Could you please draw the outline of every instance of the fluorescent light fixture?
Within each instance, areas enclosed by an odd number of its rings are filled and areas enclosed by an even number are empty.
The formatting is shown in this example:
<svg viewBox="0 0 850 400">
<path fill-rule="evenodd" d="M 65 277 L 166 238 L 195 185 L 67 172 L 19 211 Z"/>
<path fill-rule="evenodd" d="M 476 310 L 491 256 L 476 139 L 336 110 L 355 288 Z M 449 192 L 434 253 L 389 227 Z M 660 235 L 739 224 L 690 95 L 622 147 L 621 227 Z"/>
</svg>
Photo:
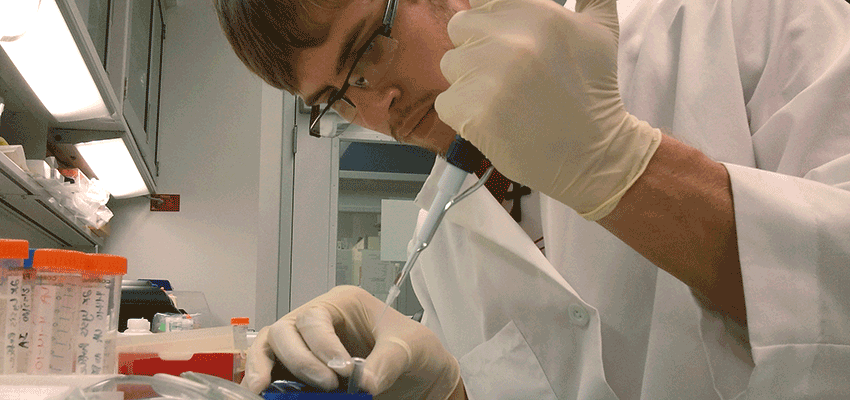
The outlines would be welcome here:
<svg viewBox="0 0 850 400">
<path fill-rule="evenodd" d="M 38 10 L 39 6 L 39 0 L 0 0 L 0 40 L 7 41 L 11 41 L 15 40 L 24 34 L 32 21 Z"/>
<path fill-rule="evenodd" d="M 122 138 L 117 138 L 74 144 L 76 148 L 104 187 L 116 198 L 128 198 L 148 194 L 149 192 Z"/>
<path fill-rule="evenodd" d="M 25 33 L 13 41 L 2 41 L 0 44 L 28 84 L 50 113 L 60 122 L 65 122 L 108 117 L 109 112 L 60 11 L 55 0 L 42 0 L 34 20 L 29 23 Z M 22 0 L 0 0 L 0 4 L 16 3 Z M 31 3 L 31 0 L 24 0 L 23 3 Z M 0 7 L 0 12 L 6 12 Z"/>
</svg>

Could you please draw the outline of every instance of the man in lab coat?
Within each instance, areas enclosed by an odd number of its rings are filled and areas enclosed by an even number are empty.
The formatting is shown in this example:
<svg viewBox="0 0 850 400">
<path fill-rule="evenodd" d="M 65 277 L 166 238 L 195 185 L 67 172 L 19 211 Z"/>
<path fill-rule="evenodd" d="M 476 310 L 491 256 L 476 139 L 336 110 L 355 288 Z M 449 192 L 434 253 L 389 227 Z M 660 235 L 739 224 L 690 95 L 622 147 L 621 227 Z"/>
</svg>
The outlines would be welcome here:
<svg viewBox="0 0 850 400">
<path fill-rule="evenodd" d="M 364 46 L 375 69 L 355 68 L 354 79 L 346 79 L 357 53 L 381 24 L 387 1 L 351 0 L 333 3 L 275 1 L 265 4 L 218 0 L 222 25 L 238 56 L 263 79 L 312 103 L 342 101 L 334 108 L 359 124 L 441 153 L 456 132 L 474 142 L 504 174 L 537 190 L 523 201 L 523 223 L 517 224 L 493 197 L 481 190 L 452 209 L 410 276 L 425 312 L 421 326 L 390 310 L 378 325 L 382 302 L 353 287 L 338 288 L 295 310 L 262 332 L 250 353 L 245 384 L 257 391 L 265 387 L 275 357 L 300 378 L 329 389 L 352 369 L 326 367 L 331 358 L 369 355 L 363 386 L 371 392 L 429 398 L 645 398 L 847 398 L 850 394 L 846 368 L 850 361 L 850 165 L 850 6 L 841 0 L 643 0 L 618 31 L 613 0 L 578 1 L 576 14 L 541 0 L 400 0 L 391 30 L 398 47 Z M 416 202 L 427 210 L 444 164 L 439 158 Z M 271 22 L 282 15 L 298 15 L 287 24 Z M 545 237 L 544 253 L 534 243 Z"/>
</svg>

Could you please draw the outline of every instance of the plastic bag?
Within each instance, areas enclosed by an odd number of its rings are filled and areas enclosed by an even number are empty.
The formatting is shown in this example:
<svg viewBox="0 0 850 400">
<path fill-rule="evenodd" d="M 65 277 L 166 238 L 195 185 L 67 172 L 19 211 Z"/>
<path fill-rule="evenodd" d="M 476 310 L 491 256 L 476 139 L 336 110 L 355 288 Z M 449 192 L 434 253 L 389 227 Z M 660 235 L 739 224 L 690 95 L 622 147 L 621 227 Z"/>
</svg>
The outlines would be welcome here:
<svg viewBox="0 0 850 400">
<path fill-rule="evenodd" d="M 86 225 L 96 229 L 103 227 L 112 218 L 113 213 L 105 206 L 111 195 L 97 179 L 89 179 L 78 169 L 63 169 L 59 171 L 65 179 L 48 179 L 38 176 L 33 176 L 34 180 L 42 186 L 56 201 L 50 201 L 60 206 L 66 210 L 74 217 L 80 220 Z"/>
</svg>

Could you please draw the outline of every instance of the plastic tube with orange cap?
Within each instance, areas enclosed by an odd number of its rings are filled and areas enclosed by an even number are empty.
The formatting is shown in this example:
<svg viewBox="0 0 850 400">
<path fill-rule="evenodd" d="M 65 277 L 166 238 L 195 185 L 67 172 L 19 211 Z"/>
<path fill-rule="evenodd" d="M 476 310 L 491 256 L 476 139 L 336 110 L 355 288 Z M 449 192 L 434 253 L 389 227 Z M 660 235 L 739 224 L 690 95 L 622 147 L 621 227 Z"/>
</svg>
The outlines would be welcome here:
<svg viewBox="0 0 850 400">
<path fill-rule="evenodd" d="M 127 261 L 124 257 L 109 255 L 102 255 L 105 268 L 101 270 L 102 274 L 102 282 L 109 290 L 109 296 L 108 315 L 109 319 L 105 352 L 104 373 L 111 374 L 117 373 L 118 369 L 118 356 L 116 343 L 119 325 L 119 314 L 121 299 L 121 288 L 123 276 L 127 273 Z"/>
<path fill-rule="evenodd" d="M 0 358 L 0 374 L 12 374 L 17 372 L 16 361 L 17 340 L 20 332 L 20 314 L 23 301 L 22 295 L 24 260 L 28 258 L 29 253 L 28 242 L 23 240 L 0 239 L 0 336 L 0 351 L 2 351 L 2 358 Z"/>
<path fill-rule="evenodd" d="M 250 321 L 248 317 L 233 317 L 231 320 L 231 326 L 233 327 L 234 343 L 234 347 L 240 350 L 239 359 L 234 365 L 235 370 L 234 372 L 237 382 L 240 382 L 244 376 L 246 364 L 248 344 L 247 343 L 247 331 Z"/>
<path fill-rule="evenodd" d="M 29 350 L 31 337 L 33 296 L 33 282 L 35 275 L 35 270 L 31 267 L 35 249 L 30 248 L 29 252 L 29 256 L 24 262 L 23 277 L 20 291 L 22 300 L 19 315 L 18 336 L 15 341 L 16 345 L 16 369 L 18 373 L 27 373 L 28 363 L 30 351 Z"/>
<path fill-rule="evenodd" d="M 33 267 L 36 271 L 33 283 L 33 302 L 30 350 L 27 373 L 36 375 L 53 374 L 69 374 L 73 372 L 76 332 L 79 325 L 78 314 L 80 295 L 81 271 L 84 253 L 69 250 L 49 249 L 37 249 L 33 258 Z"/>
<path fill-rule="evenodd" d="M 79 314 L 79 324 L 75 354 L 75 374 L 117 374 L 117 363 L 116 340 L 118 325 L 118 314 L 120 302 L 120 290 L 121 276 L 126 275 L 127 265 L 126 258 L 107 254 L 90 254 L 85 256 L 84 269 L 82 275 Z"/>
</svg>

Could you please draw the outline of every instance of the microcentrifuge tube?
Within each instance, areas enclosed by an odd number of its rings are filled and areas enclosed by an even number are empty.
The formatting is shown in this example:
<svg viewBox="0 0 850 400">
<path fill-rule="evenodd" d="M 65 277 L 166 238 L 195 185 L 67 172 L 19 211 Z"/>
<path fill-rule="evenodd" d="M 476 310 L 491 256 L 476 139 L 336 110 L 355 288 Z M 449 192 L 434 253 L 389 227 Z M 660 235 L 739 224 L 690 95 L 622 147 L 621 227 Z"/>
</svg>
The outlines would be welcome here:
<svg viewBox="0 0 850 400">
<path fill-rule="evenodd" d="M 343 368 L 350 364 L 354 366 L 348 380 L 347 393 L 350 394 L 355 394 L 360 392 L 361 381 L 365 364 L 365 359 L 357 357 L 352 357 L 350 361 L 339 358 L 331 359 L 327 364 L 330 368 L 339 369 Z"/>
</svg>

